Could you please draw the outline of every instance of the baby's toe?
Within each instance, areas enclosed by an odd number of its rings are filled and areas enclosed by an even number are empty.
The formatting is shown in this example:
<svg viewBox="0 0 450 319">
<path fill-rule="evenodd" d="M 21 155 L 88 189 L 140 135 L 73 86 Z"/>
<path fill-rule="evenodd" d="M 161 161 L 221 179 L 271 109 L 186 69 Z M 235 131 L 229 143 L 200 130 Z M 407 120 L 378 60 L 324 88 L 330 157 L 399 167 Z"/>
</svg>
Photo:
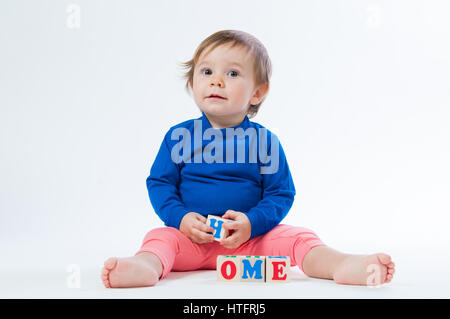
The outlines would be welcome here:
<svg viewBox="0 0 450 319">
<path fill-rule="evenodd" d="M 386 266 L 387 266 L 392 263 L 391 258 L 389 255 L 382 253 L 378 254 L 377 255 L 378 259 L 380 262 L 382 264 Z"/>
<path fill-rule="evenodd" d="M 108 270 L 110 271 L 111 270 L 115 268 L 116 264 L 117 264 L 118 258 L 114 257 L 112 257 L 108 259 L 104 262 L 104 267 Z"/>
<path fill-rule="evenodd" d="M 111 288 L 110 280 L 109 276 L 111 271 L 115 268 L 117 264 L 118 258 L 114 257 L 111 257 L 104 262 L 104 266 L 102 269 L 101 275 L 101 279 L 103 283 L 106 288 Z"/>
<path fill-rule="evenodd" d="M 110 271 L 108 269 L 104 268 L 103 267 L 101 274 L 101 279 L 103 283 L 106 288 L 110 288 L 109 277 L 109 275 Z"/>
<path fill-rule="evenodd" d="M 391 282 L 391 281 L 393 277 L 391 274 L 388 274 L 386 277 L 385 283 L 386 282 L 387 283 Z"/>
</svg>

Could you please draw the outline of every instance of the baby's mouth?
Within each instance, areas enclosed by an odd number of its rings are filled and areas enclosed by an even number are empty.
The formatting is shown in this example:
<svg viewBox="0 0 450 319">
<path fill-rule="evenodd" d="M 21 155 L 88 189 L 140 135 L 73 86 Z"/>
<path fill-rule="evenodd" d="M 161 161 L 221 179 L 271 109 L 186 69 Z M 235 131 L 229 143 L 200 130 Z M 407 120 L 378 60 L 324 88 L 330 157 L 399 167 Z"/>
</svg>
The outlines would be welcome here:
<svg viewBox="0 0 450 319">
<path fill-rule="evenodd" d="M 206 98 L 211 99 L 221 99 L 225 100 L 227 99 L 219 95 L 213 94 L 209 96 Z"/>
</svg>

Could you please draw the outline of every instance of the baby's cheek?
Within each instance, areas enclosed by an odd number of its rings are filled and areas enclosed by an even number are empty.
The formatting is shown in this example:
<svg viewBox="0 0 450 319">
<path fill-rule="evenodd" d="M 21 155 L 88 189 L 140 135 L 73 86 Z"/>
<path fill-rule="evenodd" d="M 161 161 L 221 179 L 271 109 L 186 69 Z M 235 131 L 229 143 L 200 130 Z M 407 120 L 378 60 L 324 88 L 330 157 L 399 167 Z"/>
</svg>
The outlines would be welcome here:
<svg viewBox="0 0 450 319">
<path fill-rule="evenodd" d="M 245 85 L 240 84 L 236 84 L 232 86 L 233 97 L 237 100 L 242 101 L 240 100 L 248 99 L 248 97 L 251 93 Z"/>
</svg>

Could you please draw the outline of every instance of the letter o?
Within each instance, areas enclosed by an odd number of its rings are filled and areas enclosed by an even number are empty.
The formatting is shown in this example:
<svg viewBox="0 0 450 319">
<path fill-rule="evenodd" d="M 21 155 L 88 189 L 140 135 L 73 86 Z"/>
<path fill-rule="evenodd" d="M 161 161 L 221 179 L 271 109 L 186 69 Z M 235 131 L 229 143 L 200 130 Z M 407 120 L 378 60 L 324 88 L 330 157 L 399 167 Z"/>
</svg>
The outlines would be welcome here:
<svg viewBox="0 0 450 319">
<path fill-rule="evenodd" d="M 229 280 L 234 278 L 237 272 L 236 266 L 234 262 L 229 260 L 222 263 L 221 268 L 220 270 L 223 277 L 225 279 Z M 227 272 L 227 268 L 228 264 L 230 267 L 230 273 L 228 276 Z"/>
</svg>

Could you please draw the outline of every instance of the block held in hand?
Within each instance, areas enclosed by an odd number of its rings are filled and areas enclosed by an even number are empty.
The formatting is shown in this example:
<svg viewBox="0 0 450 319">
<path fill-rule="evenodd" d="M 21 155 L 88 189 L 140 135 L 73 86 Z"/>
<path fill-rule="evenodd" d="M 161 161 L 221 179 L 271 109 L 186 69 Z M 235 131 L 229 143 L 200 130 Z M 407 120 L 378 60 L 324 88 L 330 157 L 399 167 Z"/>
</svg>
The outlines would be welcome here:
<svg viewBox="0 0 450 319">
<path fill-rule="evenodd" d="M 230 221 L 229 219 L 225 219 L 217 216 L 212 215 L 208 215 L 207 218 L 207 225 L 213 228 L 214 230 L 213 234 L 214 238 L 214 240 L 219 241 L 220 241 L 227 237 L 229 233 L 228 230 L 227 230 L 223 228 L 223 224 Z"/>
</svg>

